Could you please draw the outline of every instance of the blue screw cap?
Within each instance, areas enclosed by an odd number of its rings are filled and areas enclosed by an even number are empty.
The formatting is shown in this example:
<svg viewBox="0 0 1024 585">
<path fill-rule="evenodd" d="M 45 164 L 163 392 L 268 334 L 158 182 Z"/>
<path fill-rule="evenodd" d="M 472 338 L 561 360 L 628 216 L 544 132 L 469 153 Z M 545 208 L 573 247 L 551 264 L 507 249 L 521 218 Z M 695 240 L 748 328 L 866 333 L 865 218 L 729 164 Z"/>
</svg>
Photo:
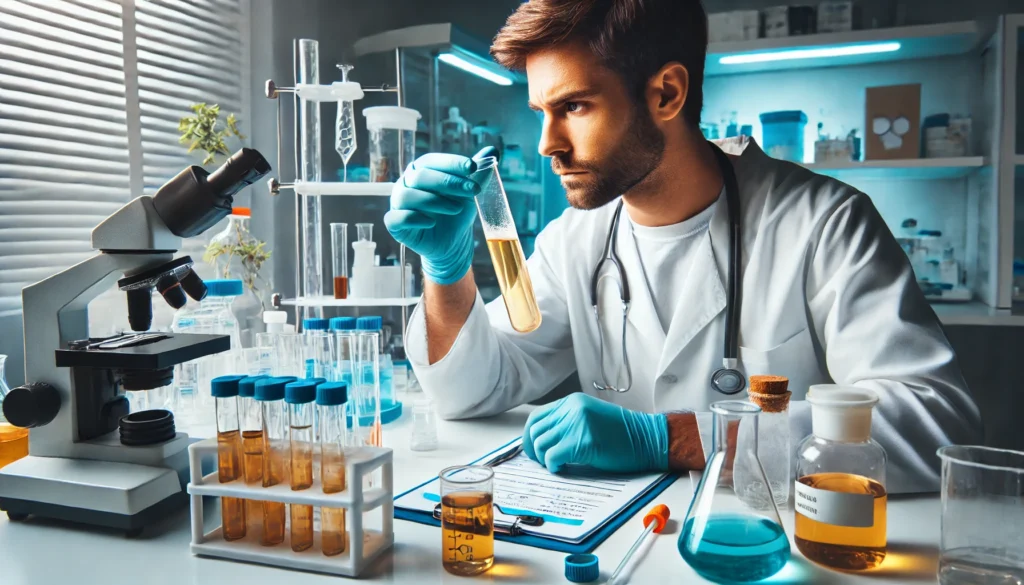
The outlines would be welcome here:
<svg viewBox="0 0 1024 585">
<path fill-rule="evenodd" d="M 303 379 L 288 383 L 285 387 L 285 401 L 290 404 L 303 404 L 313 402 L 316 397 L 316 390 L 318 382 L 312 379 Z"/>
<path fill-rule="evenodd" d="M 274 401 L 283 399 L 285 394 L 285 386 L 289 383 L 295 380 L 295 377 L 274 377 L 262 379 L 256 382 L 255 389 L 254 398 L 259 401 Z"/>
<path fill-rule="evenodd" d="M 330 319 L 329 323 L 329 327 L 331 331 L 342 330 L 352 330 L 356 329 L 356 318 L 352 317 L 335 317 Z"/>
<path fill-rule="evenodd" d="M 326 382 L 318 385 L 316 391 L 316 404 L 323 406 L 338 406 L 347 402 L 347 397 L 348 385 L 343 382 Z"/>
<path fill-rule="evenodd" d="M 382 317 L 377 316 L 358 317 L 357 324 L 357 329 L 363 331 L 377 331 L 382 329 L 383 323 Z"/>
<path fill-rule="evenodd" d="M 217 296 L 223 297 L 228 296 L 239 296 L 243 294 L 243 285 L 241 280 L 235 279 L 215 279 L 204 281 L 208 291 L 208 296 L 212 297 Z"/>
<path fill-rule="evenodd" d="M 598 556 L 591 554 L 572 554 L 565 557 L 565 578 L 571 582 L 578 583 L 585 583 L 595 581 L 599 578 L 599 567 Z"/>
<path fill-rule="evenodd" d="M 254 397 L 256 383 L 260 380 L 267 378 L 269 376 L 263 375 L 256 376 L 250 376 L 244 378 L 238 382 L 238 395 L 242 397 Z"/>
<path fill-rule="evenodd" d="M 246 377 L 241 375 L 229 375 L 215 378 L 211 381 L 211 393 L 213 397 L 220 398 L 227 398 L 239 395 L 239 381 Z"/>
<path fill-rule="evenodd" d="M 321 330 L 326 331 L 329 327 L 329 320 L 324 318 L 311 318 L 309 319 L 304 319 L 302 323 L 303 330 Z"/>
</svg>

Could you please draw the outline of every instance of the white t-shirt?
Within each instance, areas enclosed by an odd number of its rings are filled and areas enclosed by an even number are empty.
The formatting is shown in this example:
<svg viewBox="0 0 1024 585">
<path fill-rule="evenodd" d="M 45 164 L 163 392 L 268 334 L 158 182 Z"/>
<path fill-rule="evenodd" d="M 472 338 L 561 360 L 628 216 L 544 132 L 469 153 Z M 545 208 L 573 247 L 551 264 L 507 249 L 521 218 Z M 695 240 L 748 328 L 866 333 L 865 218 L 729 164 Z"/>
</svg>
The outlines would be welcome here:
<svg viewBox="0 0 1024 585">
<path fill-rule="evenodd" d="M 664 332 L 668 331 L 679 296 L 692 266 L 694 255 L 703 236 L 707 231 L 717 205 L 717 199 L 710 206 L 696 215 L 682 222 L 666 226 L 650 227 L 639 225 L 630 220 L 629 225 L 658 316 Z"/>
</svg>

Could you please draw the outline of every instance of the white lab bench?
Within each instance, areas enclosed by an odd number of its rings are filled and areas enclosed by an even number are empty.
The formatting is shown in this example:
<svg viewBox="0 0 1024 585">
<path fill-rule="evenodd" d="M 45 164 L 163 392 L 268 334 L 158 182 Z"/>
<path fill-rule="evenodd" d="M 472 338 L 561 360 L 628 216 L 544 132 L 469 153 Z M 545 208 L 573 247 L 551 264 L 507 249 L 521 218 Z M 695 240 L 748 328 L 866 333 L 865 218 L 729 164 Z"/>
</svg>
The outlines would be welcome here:
<svg viewBox="0 0 1024 585">
<path fill-rule="evenodd" d="M 162 524 L 147 529 L 140 538 L 128 539 L 121 532 L 33 519 L 22 523 L 12 523 L 0 515 L 0 582 L 4 585 L 45 585 L 68 582 L 83 585 L 216 585 L 239 582 L 248 585 L 296 585 L 338 583 L 339 577 L 289 571 L 265 566 L 192 556 L 189 551 L 189 519 L 186 509 Z M 889 554 L 883 566 L 865 576 L 832 572 L 807 562 L 793 546 L 793 558 L 782 572 L 762 583 L 783 584 L 814 583 L 844 584 L 936 582 L 940 508 L 937 495 L 890 498 L 888 512 Z M 520 434 L 531 407 L 521 407 L 497 417 L 473 421 L 439 422 L 440 449 L 421 454 L 408 450 L 409 416 L 385 428 L 385 445 L 395 449 L 395 489 L 399 493 L 415 486 L 446 466 L 468 462 Z M 362 581 L 404 584 L 466 583 L 472 580 L 447 574 L 441 567 L 439 528 L 403 521 L 395 521 L 395 550 L 369 568 Z M 690 480 L 683 476 L 655 500 L 669 505 L 674 520 L 636 566 L 630 583 L 705 583 L 681 558 L 676 547 L 680 525 L 692 494 Z M 487 573 L 474 579 L 478 582 L 568 584 L 563 574 L 564 554 L 496 541 L 496 565 Z M 608 578 L 642 527 L 642 512 L 597 548 L 603 580 Z M 790 510 L 782 516 L 792 539 L 793 514 Z M 220 514 L 209 513 L 216 522 Z"/>
</svg>

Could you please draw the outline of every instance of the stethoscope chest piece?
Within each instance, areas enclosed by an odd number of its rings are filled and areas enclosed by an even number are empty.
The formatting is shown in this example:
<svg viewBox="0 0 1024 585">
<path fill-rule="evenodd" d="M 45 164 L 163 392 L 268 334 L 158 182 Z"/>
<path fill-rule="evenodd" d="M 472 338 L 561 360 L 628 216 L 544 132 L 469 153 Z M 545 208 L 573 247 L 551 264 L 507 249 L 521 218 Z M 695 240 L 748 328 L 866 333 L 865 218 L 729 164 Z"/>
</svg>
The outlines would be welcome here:
<svg viewBox="0 0 1024 585">
<path fill-rule="evenodd" d="M 732 395 L 741 392 L 746 386 L 746 379 L 742 372 L 737 369 L 724 367 L 717 370 L 712 374 L 711 381 L 712 389 L 727 395 Z"/>
</svg>

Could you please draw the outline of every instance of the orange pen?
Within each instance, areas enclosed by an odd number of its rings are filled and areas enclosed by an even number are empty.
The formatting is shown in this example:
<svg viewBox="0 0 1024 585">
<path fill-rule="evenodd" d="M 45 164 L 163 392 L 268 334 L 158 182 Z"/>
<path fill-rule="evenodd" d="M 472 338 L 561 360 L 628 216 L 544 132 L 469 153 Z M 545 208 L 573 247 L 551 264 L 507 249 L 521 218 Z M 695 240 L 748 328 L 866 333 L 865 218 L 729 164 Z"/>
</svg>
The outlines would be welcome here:
<svg viewBox="0 0 1024 585">
<path fill-rule="evenodd" d="M 660 534 L 664 529 L 670 516 L 669 508 L 663 504 L 658 504 L 651 508 L 644 517 L 643 521 L 645 528 L 629 550 L 627 551 L 622 560 L 608 581 L 608 585 L 615 585 L 619 576 L 635 554 L 652 534 Z"/>
</svg>

